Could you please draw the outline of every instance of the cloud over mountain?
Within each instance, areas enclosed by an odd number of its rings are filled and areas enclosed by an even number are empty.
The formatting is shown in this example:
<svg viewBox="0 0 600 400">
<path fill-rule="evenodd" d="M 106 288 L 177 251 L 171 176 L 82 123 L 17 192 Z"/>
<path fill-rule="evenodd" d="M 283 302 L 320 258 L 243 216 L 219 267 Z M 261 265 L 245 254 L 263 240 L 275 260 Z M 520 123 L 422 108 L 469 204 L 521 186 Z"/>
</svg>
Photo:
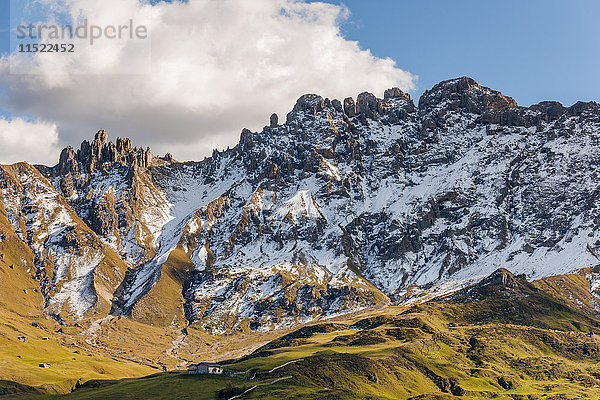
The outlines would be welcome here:
<svg viewBox="0 0 600 400">
<path fill-rule="evenodd" d="M 99 128 L 149 144 L 157 153 L 172 152 L 178 159 L 199 159 L 214 149 L 236 144 L 242 126 L 258 129 L 267 123 L 269 114 L 276 110 L 282 117 L 300 95 L 309 92 L 340 98 L 367 90 L 380 94 L 388 87 L 397 86 L 405 90 L 412 89 L 415 76 L 397 67 L 393 60 L 377 58 L 354 41 L 346 40 L 340 32 L 340 25 L 348 15 L 348 10 L 336 5 L 289 0 L 229 0 L 225 1 L 205 0 L 151 4 L 134 0 L 72 0 L 67 14 L 75 22 L 84 17 L 97 25 L 120 24 L 130 19 L 151 29 L 151 61 L 130 42 L 101 40 L 92 46 L 86 45 L 86 39 L 75 39 L 76 53 L 60 59 L 41 54 L 29 59 L 13 54 L 0 60 L 1 84 L 5 89 L 2 106 L 15 115 L 26 114 L 56 123 L 62 144 L 75 144 Z M 34 69 L 36 75 L 7 74 L 10 63 Z M 114 74 L 115 68 L 139 66 L 135 74 Z"/>
<path fill-rule="evenodd" d="M 56 125 L 43 122 L 30 122 L 20 118 L 9 120 L 0 117 L 0 159 L 4 163 L 12 163 L 24 161 L 33 161 L 41 163 L 52 164 L 56 164 L 56 156 L 60 151 L 60 147 L 58 146 L 59 138 Z"/>
</svg>

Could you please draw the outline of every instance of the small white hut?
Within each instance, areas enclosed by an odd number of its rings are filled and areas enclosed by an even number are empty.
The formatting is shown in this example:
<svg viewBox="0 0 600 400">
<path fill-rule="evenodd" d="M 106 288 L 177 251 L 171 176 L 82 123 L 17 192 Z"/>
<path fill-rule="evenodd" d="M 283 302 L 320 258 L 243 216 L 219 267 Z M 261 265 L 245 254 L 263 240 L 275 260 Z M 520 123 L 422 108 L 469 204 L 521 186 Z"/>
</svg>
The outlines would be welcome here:
<svg viewBox="0 0 600 400">
<path fill-rule="evenodd" d="M 202 362 L 198 364 L 191 364 L 188 368 L 188 374 L 223 374 L 223 369 L 221 365 L 216 363 Z"/>
</svg>

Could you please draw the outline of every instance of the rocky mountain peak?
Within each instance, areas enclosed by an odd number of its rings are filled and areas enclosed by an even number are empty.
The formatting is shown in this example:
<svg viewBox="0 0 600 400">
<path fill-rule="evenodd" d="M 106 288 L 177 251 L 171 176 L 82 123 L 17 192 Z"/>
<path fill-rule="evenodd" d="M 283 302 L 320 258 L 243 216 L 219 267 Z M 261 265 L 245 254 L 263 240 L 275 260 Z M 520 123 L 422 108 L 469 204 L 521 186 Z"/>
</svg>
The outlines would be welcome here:
<svg viewBox="0 0 600 400">
<path fill-rule="evenodd" d="M 378 107 L 378 101 L 377 97 L 373 94 L 368 92 L 363 92 L 358 95 L 356 105 L 356 113 L 361 114 L 368 118 L 372 118 L 376 115 Z"/>
<path fill-rule="evenodd" d="M 410 95 L 404 92 L 400 89 L 396 87 L 394 87 L 389 89 L 385 90 L 384 95 L 384 100 L 395 99 L 402 99 L 406 101 L 410 101 L 411 100 Z"/>
<path fill-rule="evenodd" d="M 300 97 L 291 111 L 287 116 L 286 122 L 288 123 L 296 119 L 300 116 L 303 118 L 308 117 L 315 118 L 321 111 L 327 111 L 336 115 L 344 116 L 350 118 L 358 117 L 364 123 L 368 119 L 373 120 L 377 120 L 391 113 L 395 115 L 391 119 L 395 121 L 401 116 L 406 116 L 408 112 L 413 112 L 415 108 L 409 95 L 396 87 L 385 90 L 383 100 L 370 92 L 361 92 L 356 98 L 348 97 L 341 101 L 337 99 L 331 100 L 315 94 L 306 94 Z M 271 120 L 271 127 L 273 127 L 273 120 Z"/>
<path fill-rule="evenodd" d="M 108 141 L 108 135 L 106 131 L 104 130 L 99 130 L 95 135 L 93 142 L 95 145 L 103 147 Z"/>
<path fill-rule="evenodd" d="M 313 94 L 305 94 L 300 97 L 293 108 L 291 112 L 304 112 L 315 113 L 324 109 L 325 106 L 323 97 L 319 95 Z"/>
<path fill-rule="evenodd" d="M 465 109 L 469 112 L 477 114 L 481 114 L 487 111 L 497 110 L 518 107 L 516 101 L 510 97 L 504 95 L 500 92 L 481 85 L 471 78 L 467 77 L 453 79 L 444 81 L 437 84 L 431 89 L 426 91 L 421 97 L 419 101 L 419 109 L 433 108 L 442 106 L 447 109 L 452 110 Z"/>
<path fill-rule="evenodd" d="M 108 133 L 104 130 L 99 130 L 95 135 L 94 139 L 91 143 L 85 139 L 81 144 L 80 148 L 76 151 L 70 146 L 64 149 L 61 153 L 58 164 L 53 168 L 62 175 L 68 173 L 79 174 L 81 169 L 87 173 L 91 173 L 101 169 L 107 169 L 116 165 L 146 168 L 152 164 L 153 158 L 150 148 L 133 147 L 130 138 L 117 138 L 115 143 L 108 140 Z"/>
</svg>

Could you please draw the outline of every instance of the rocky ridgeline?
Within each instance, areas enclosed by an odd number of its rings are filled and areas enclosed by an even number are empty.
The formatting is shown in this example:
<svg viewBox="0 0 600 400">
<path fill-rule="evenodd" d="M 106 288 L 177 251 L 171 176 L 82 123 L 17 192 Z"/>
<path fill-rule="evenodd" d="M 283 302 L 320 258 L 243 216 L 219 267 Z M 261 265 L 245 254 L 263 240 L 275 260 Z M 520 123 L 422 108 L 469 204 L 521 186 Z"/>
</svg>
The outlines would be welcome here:
<svg viewBox="0 0 600 400">
<path fill-rule="evenodd" d="M 502 266 L 533 279 L 598 264 L 600 243 L 600 106 L 592 102 L 565 107 L 553 101 L 522 108 L 513 99 L 465 77 L 439 83 L 423 94 L 416 107 L 409 95 L 396 88 L 386 90 L 382 99 L 368 92 L 341 101 L 310 94 L 300 97 L 282 124 L 274 113 L 261 133 L 243 129 L 238 146 L 218 152 L 201 162 L 176 163 L 170 156 L 159 158 L 121 138 L 111 143 L 101 130 L 90 145 L 85 141 L 77 152 L 70 148 L 64 149 L 57 167 L 40 168 L 83 221 L 131 267 L 113 294 L 112 313 L 168 324 L 178 318 L 218 333 L 238 329 L 271 329 L 389 301 L 406 301 L 412 295 L 441 294 L 488 275 Z"/>
<path fill-rule="evenodd" d="M 61 176 L 61 188 L 67 197 L 72 196 L 76 187 L 87 185 L 90 175 L 97 171 L 109 172 L 114 167 L 124 166 L 131 167 L 133 171 L 138 168 L 146 168 L 152 165 L 153 157 L 150 149 L 133 147 L 131 140 L 127 138 L 117 138 L 115 143 L 108 141 L 107 131 L 101 130 L 96 133 L 94 140 L 90 143 L 86 140 L 82 142 L 80 148 L 76 152 L 71 146 L 67 147 L 61 152 L 58 164 L 52 169 L 55 174 Z"/>
<path fill-rule="evenodd" d="M 149 148 L 145 149 L 133 146 L 130 138 L 117 138 L 115 143 L 108 141 L 108 135 L 105 130 L 100 130 L 96 134 L 94 139 L 91 144 L 85 139 L 81 144 L 80 149 L 76 152 L 70 147 L 65 148 L 61 153 L 59 163 L 56 168 L 60 174 L 64 174 L 76 172 L 80 172 L 77 162 L 81 163 L 84 172 L 91 173 L 103 168 L 108 168 L 115 165 L 126 166 L 136 166 L 142 168 L 148 168 L 152 163 L 153 159 L 152 154 Z"/>
</svg>

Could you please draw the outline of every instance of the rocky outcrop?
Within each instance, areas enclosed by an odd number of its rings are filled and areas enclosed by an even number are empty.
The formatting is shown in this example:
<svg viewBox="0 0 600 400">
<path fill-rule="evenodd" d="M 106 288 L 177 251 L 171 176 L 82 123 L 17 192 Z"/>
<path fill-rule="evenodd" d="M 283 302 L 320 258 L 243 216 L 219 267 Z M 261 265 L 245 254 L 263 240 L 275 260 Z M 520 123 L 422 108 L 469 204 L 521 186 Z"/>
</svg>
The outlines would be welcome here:
<svg viewBox="0 0 600 400">
<path fill-rule="evenodd" d="M 431 90 L 427 90 L 419 100 L 419 109 L 426 109 L 438 106 L 447 111 L 455 111 L 463 109 L 471 113 L 480 114 L 485 112 L 517 107 L 517 104 L 515 100 L 499 92 L 480 85 L 472 79 L 467 77 L 463 77 L 442 82 L 434 86 Z"/>
<path fill-rule="evenodd" d="M 378 111 L 380 102 L 372 93 L 364 92 L 359 94 L 357 98 L 356 109 L 356 113 L 360 115 L 365 119 L 368 118 L 372 119 L 376 119 L 378 115 Z"/>
<path fill-rule="evenodd" d="M 278 119 L 278 115 L 275 113 L 273 113 L 270 118 L 270 125 L 268 125 L 272 128 L 276 128 L 278 125 L 279 124 Z"/>
<path fill-rule="evenodd" d="M 356 106 L 353 98 L 346 98 L 345 100 L 344 98 L 343 108 L 344 112 L 347 116 L 351 118 L 355 116 L 356 114 Z"/>
<path fill-rule="evenodd" d="M 79 150 L 76 152 L 70 147 L 65 148 L 61 153 L 58 165 L 53 168 L 61 175 L 70 173 L 73 175 L 84 173 L 93 173 L 98 170 L 107 169 L 113 166 L 136 166 L 142 168 L 146 168 L 152 165 L 153 157 L 149 148 L 144 149 L 132 146 L 131 140 L 127 138 L 117 138 L 115 143 L 108 141 L 108 135 L 106 131 L 101 130 L 96 133 L 94 140 L 90 143 L 87 140 L 82 142 Z"/>
<path fill-rule="evenodd" d="M 388 89 L 384 91 L 384 100 L 395 99 L 402 99 L 408 102 L 409 101 L 411 100 L 410 95 L 404 92 L 400 89 L 396 87 Z"/>
<path fill-rule="evenodd" d="M 509 271 L 503 268 L 502 268 L 495 271 L 489 276 L 482 280 L 476 287 L 482 287 L 490 285 L 508 289 L 516 289 L 519 285 L 519 280 L 524 280 L 523 276 L 518 277 L 514 275 Z"/>
</svg>

